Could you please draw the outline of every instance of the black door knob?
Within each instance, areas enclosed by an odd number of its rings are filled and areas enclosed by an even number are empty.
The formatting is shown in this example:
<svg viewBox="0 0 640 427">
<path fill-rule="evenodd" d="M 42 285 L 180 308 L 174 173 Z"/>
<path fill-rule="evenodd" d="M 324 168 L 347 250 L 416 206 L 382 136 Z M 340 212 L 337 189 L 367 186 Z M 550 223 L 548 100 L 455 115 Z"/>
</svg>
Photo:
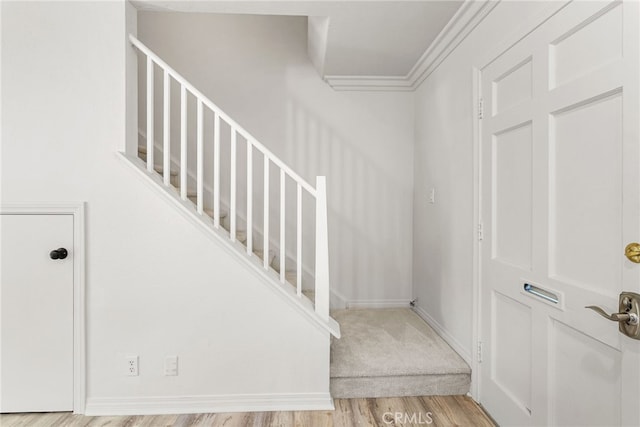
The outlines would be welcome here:
<svg viewBox="0 0 640 427">
<path fill-rule="evenodd" d="M 54 260 L 59 259 L 65 259 L 68 255 L 68 251 L 64 248 L 60 248 L 50 252 L 50 258 Z"/>
</svg>

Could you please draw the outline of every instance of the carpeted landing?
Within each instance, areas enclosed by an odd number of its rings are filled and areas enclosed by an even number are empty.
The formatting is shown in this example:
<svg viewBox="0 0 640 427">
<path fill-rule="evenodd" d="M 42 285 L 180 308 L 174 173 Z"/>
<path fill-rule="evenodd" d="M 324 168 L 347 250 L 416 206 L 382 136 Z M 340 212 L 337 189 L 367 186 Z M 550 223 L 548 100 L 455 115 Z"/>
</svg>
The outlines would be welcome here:
<svg viewBox="0 0 640 427">
<path fill-rule="evenodd" d="M 371 398 L 382 397 L 466 394 L 469 390 L 471 370 L 464 360 L 415 313 L 409 309 L 399 308 L 397 309 L 355 309 L 334 311 L 331 316 L 340 323 L 342 338 L 337 340 L 333 338 L 331 348 L 331 393 L 334 398 Z"/>
</svg>

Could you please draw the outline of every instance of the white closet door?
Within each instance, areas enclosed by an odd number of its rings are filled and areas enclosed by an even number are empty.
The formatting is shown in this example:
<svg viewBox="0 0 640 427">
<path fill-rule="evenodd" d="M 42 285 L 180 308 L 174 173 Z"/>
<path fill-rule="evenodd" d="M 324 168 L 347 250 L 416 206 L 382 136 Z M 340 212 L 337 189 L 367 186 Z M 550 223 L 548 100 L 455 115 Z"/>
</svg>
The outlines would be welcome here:
<svg viewBox="0 0 640 427">
<path fill-rule="evenodd" d="M 0 237 L 1 243 L 0 266 L 0 313 L 1 317 L 0 336 L 1 353 L 0 366 L 0 413 L 12 412 L 73 411 L 73 276 L 74 272 L 73 215 L 24 215 L 2 214 L 0 218 Z M 63 254 L 62 248 L 66 249 L 68 255 Z"/>
</svg>

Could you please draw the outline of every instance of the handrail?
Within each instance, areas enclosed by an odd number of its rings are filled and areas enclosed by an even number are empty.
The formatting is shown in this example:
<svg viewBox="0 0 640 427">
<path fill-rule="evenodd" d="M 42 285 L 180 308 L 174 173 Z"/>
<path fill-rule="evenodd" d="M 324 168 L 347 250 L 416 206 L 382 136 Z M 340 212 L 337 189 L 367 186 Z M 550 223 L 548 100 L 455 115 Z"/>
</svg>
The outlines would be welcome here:
<svg viewBox="0 0 640 427">
<path fill-rule="evenodd" d="M 197 89 L 181 75 L 165 62 L 133 35 L 129 33 L 129 39 L 131 43 L 170 75 L 219 116 L 246 139 L 254 147 L 260 151 L 272 162 L 305 188 L 313 197 L 317 197 L 316 189 L 309 183 L 295 172 L 266 147 L 262 144 L 214 103 L 210 99 Z"/>
</svg>

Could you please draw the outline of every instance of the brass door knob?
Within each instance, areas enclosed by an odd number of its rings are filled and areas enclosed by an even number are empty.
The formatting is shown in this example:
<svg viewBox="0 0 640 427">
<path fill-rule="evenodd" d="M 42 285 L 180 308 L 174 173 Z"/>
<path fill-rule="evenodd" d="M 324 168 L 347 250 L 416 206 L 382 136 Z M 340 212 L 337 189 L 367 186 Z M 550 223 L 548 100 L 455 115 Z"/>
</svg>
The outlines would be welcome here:
<svg viewBox="0 0 640 427">
<path fill-rule="evenodd" d="M 640 244 L 635 242 L 627 245 L 625 249 L 625 256 L 631 261 L 635 263 L 640 263 Z"/>
</svg>

